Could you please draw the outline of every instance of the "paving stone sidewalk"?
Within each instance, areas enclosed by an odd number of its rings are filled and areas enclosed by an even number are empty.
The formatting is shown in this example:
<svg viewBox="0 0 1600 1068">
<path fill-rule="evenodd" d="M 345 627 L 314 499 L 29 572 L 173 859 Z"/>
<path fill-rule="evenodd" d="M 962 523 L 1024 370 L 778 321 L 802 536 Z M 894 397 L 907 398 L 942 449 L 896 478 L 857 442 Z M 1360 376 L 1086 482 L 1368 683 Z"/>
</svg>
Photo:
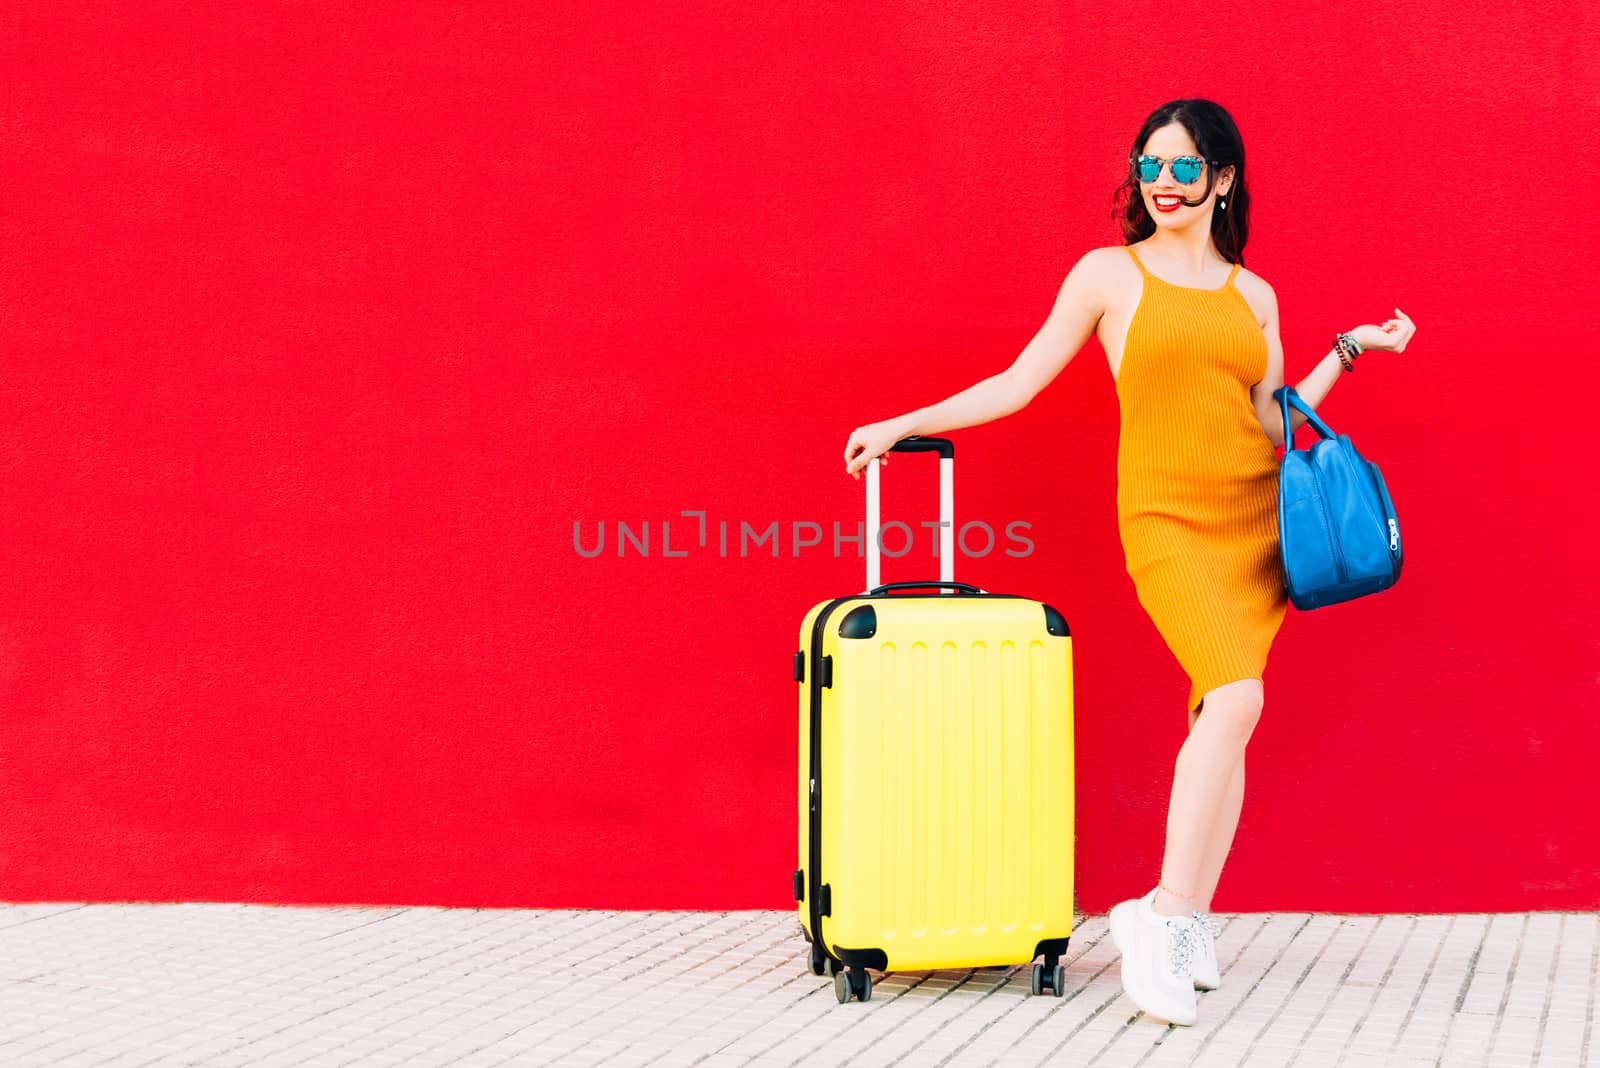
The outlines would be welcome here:
<svg viewBox="0 0 1600 1068">
<path fill-rule="evenodd" d="M 1199 1024 L 1175 1029 L 1142 1016 L 1122 992 L 1104 915 L 1082 918 L 1066 958 L 1066 996 L 1029 996 L 1029 968 L 892 974 L 875 981 L 870 1002 L 839 1005 L 830 980 L 809 973 L 804 941 L 791 912 L 698 913 L 394 908 L 289 908 L 223 905 L 0 905 L 0 1066 L 466 1065 L 887 1065 L 1306 1066 L 1600 1066 L 1595 1020 L 1600 920 L 1596 914 L 1393 915 L 1255 914 L 1221 917 L 1222 989 L 1201 995 Z"/>
</svg>

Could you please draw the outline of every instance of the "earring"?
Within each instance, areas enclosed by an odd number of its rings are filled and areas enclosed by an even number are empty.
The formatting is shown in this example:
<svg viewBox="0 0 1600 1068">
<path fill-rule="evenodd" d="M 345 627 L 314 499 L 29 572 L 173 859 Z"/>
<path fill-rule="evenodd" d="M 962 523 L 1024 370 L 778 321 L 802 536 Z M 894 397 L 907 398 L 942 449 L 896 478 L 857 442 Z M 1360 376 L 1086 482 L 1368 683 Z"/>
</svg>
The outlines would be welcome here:
<svg viewBox="0 0 1600 1068">
<path fill-rule="evenodd" d="M 1219 197 L 1219 210 L 1226 210 L 1226 202 L 1225 198 Z"/>
</svg>

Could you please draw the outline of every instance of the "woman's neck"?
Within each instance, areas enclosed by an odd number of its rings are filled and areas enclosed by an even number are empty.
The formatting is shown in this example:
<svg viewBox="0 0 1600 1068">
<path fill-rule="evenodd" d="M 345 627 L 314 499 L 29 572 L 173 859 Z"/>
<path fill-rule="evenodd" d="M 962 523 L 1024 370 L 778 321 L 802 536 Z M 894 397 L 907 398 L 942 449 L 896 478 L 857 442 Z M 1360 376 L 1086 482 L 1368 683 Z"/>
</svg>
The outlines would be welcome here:
<svg viewBox="0 0 1600 1068">
<path fill-rule="evenodd" d="M 1187 271 L 1192 276 L 1203 275 L 1209 265 L 1223 261 L 1214 247 L 1209 230 L 1194 226 L 1181 231 L 1164 230 L 1158 229 L 1149 237 L 1140 242 L 1141 249 L 1152 249 L 1161 260 Z"/>
</svg>

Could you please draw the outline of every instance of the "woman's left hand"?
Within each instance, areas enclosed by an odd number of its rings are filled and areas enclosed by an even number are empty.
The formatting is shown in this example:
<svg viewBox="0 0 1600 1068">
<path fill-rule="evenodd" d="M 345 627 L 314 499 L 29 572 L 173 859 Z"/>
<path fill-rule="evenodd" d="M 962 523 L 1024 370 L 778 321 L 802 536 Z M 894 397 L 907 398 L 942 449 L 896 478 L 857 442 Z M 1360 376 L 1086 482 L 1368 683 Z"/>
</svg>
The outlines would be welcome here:
<svg viewBox="0 0 1600 1068">
<path fill-rule="evenodd" d="M 1350 332 L 1363 351 L 1377 350 L 1401 353 L 1415 332 L 1415 323 L 1396 307 L 1396 317 L 1386 321 L 1381 326 L 1366 324 L 1354 328 Z"/>
</svg>

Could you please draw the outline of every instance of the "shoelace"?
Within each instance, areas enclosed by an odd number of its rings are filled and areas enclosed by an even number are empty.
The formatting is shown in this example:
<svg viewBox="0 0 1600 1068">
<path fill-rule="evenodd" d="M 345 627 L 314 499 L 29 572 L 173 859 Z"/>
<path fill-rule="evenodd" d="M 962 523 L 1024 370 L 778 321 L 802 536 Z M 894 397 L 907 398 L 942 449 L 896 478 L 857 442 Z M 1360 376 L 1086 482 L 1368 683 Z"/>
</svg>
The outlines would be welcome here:
<svg viewBox="0 0 1600 1068">
<path fill-rule="evenodd" d="M 1199 948 L 1199 932 L 1195 923 L 1191 919 L 1174 918 L 1167 920 L 1168 936 L 1167 946 L 1170 961 L 1175 972 L 1181 975 L 1191 975 L 1193 955 Z"/>
<path fill-rule="evenodd" d="M 1220 935 L 1221 925 L 1208 913 L 1202 913 L 1197 911 L 1193 913 L 1194 922 L 1199 927 L 1204 929 L 1210 936 L 1213 941 Z"/>
</svg>

